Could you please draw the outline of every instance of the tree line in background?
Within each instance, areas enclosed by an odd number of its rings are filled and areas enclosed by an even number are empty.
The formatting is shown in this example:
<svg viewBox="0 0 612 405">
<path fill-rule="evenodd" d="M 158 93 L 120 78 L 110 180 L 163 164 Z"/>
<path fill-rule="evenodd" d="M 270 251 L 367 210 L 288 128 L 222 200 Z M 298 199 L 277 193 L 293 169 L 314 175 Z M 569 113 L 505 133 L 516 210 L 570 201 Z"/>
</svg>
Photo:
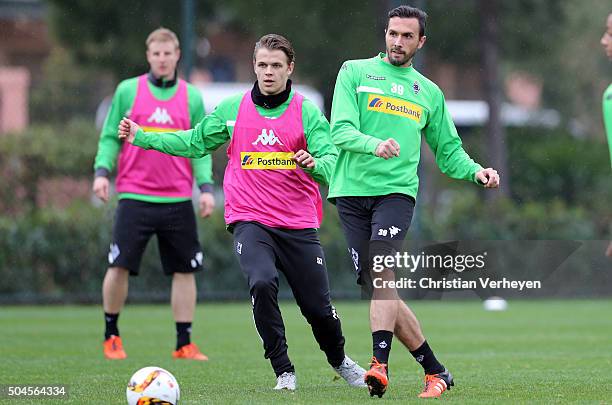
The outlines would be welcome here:
<svg viewBox="0 0 612 405">
<path fill-rule="evenodd" d="M 593 0 L 579 7 L 572 0 L 459 1 L 446 0 L 422 1 L 429 16 L 425 59 L 484 69 L 484 43 L 490 33 L 484 29 L 486 18 L 492 18 L 497 31 L 498 62 L 502 74 L 514 70 L 527 71 L 543 80 L 544 104 L 560 111 L 568 126 L 594 136 L 601 135 L 600 98 L 602 90 L 609 82 L 610 65 L 601 52 L 599 42 L 609 10 L 607 2 Z M 286 0 L 280 8 L 275 0 L 258 0 L 247 2 L 232 0 L 221 2 L 203 0 L 196 2 L 195 32 L 198 37 L 205 37 L 209 26 L 213 21 L 222 25 L 226 31 L 239 33 L 254 39 L 268 32 L 282 33 L 292 41 L 297 51 L 297 71 L 301 78 L 316 86 L 329 102 L 338 68 L 344 60 L 369 57 L 384 49 L 383 32 L 386 23 L 385 12 L 400 2 L 392 0 L 370 1 L 341 0 L 330 2 L 312 2 L 308 0 Z M 163 24 L 181 34 L 181 2 L 169 2 L 162 0 L 124 2 L 119 0 L 109 0 L 92 8 L 88 1 L 50 0 L 50 20 L 51 30 L 58 43 L 70 52 L 79 66 L 88 66 L 112 72 L 116 80 L 141 73 L 147 66 L 144 57 L 144 39 L 151 30 Z"/>
</svg>

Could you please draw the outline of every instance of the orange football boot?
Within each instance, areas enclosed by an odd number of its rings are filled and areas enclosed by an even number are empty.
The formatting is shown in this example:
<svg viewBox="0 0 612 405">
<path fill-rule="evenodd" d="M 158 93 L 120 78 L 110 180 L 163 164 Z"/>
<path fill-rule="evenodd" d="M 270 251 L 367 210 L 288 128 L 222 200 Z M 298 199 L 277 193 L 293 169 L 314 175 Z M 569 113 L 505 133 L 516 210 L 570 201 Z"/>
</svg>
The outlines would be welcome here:
<svg viewBox="0 0 612 405">
<path fill-rule="evenodd" d="M 447 389 L 450 390 L 454 383 L 452 374 L 445 368 L 444 372 L 436 374 L 431 375 L 427 374 L 425 376 L 425 386 L 423 390 L 419 396 L 419 398 L 437 398 L 441 396 Z"/>
<path fill-rule="evenodd" d="M 196 344 L 192 343 L 185 345 L 180 348 L 172 353 L 172 357 L 176 359 L 189 359 L 193 360 L 204 361 L 208 360 L 208 357 L 202 353 L 200 351 Z"/>
<path fill-rule="evenodd" d="M 367 384 L 370 395 L 371 396 L 377 395 L 380 399 L 385 392 L 388 385 L 387 364 L 379 363 L 376 357 L 372 357 L 370 365 L 370 370 L 366 372 L 364 379 L 365 383 Z"/>
<path fill-rule="evenodd" d="M 115 360 L 119 360 L 127 358 L 127 355 L 123 348 L 122 341 L 119 336 L 111 335 L 108 339 L 104 341 L 103 346 L 104 356 L 108 359 Z"/>
</svg>

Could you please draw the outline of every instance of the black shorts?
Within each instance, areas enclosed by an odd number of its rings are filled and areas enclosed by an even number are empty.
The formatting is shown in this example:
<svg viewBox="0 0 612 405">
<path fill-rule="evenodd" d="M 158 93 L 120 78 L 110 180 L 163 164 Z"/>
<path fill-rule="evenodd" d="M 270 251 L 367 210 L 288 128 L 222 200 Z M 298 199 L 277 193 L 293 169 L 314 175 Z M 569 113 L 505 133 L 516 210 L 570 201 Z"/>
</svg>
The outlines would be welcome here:
<svg viewBox="0 0 612 405">
<path fill-rule="evenodd" d="M 312 228 L 304 229 L 287 229 L 270 227 L 257 222 L 237 222 L 234 227 L 234 249 L 243 271 L 247 278 L 256 274 L 258 279 L 262 275 L 273 277 L 276 273 L 277 269 L 284 273 L 292 289 L 299 291 L 306 290 L 311 291 L 310 295 L 318 295 L 311 293 L 322 280 L 326 281 L 319 291 L 322 295 L 329 294 L 327 283 L 327 271 L 324 253 L 320 243 L 317 230 Z"/>
<path fill-rule="evenodd" d="M 404 194 L 395 193 L 389 195 L 370 197 L 338 197 L 335 201 L 341 223 L 348 245 L 349 253 L 352 259 L 358 284 L 362 284 L 362 268 L 370 268 L 370 259 L 376 255 L 390 255 L 401 249 L 412 219 L 415 203 L 415 198 Z"/>
<path fill-rule="evenodd" d="M 121 199 L 116 210 L 113 231 L 113 238 L 108 256 L 109 266 L 114 267 L 120 267 L 128 269 L 131 275 L 137 275 L 143 253 L 149 240 L 154 233 L 157 237 L 159 251 L 164 273 L 168 275 L 175 273 L 192 273 L 202 269 L 203 254 L 198 239 L 195 215 L 191 201 L 172 203 L 152 203 L 128 199 Z"/>
</svg>

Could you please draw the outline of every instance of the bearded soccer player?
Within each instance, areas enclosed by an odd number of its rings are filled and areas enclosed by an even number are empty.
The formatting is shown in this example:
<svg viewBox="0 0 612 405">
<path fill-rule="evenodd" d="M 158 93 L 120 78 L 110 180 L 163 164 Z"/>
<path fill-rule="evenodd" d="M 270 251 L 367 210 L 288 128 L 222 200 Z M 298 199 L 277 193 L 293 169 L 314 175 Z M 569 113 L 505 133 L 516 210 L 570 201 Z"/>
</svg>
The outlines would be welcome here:
<svg viewBox="0 0 612 405">
<path fill-rule="evenodd" d="M 196 222 L 192 202 L 193 178 L 194 174 L 201 192 L 199 199 L 201 217 L 209 216 L 214 206 L 211 158 L 191 159 L 173 157 L 154 151 L 146 151 L 126 143 L 122 145 L 116 135 L 116 128 L 123 116 L 128 116 L 148 131 L 187 129 L 204 116 L 204 107 L 200 93 L 195 87 L 177 78 L 176 68 L 180 55 L 178 38 L 171 30 L 161 28 L 151 32 L 146 41 L 146 57 L 151 69 L 148 74 L 125 80 L 118 85 L 101 133 L 95 164 L 94 194 L 106 203 L 109 198 L 109 176 L 118 158 L 116 186 L 119 197 L 109 255 L 109 265 L 103 283 L 103 304 L 105 315 L 104 356 L 109 359 L 123 359 L 127 357 L 118 329 L 118 317 L 128 294 L 128 276 L 138 276 L 143 251 L 152 235 L 156 235 L 164 273 L 172 278 L 171 304 L 177 331 L 176 349 L 172 354 L 174 358 L 202 360 L 208 359 L 191 340 L 191 331 L 197 298 L 194 272 L 201 270 L 203 257 L 197 234 Z"/>
<path fill-rule="evenodd" d="M 472 160 L 465 151 L 448 112 L 441 90 L 412 66 L 413 57 L 425 42 L 426 13 L 406 5 L 390 10 L 385 34 L 386 52 L 368 59 L 346 61 L 339 71 L 333 98 L 331 121 L 332 140 L 340 150 L 338 159 L 330 184 L 329 198 L 336 206 L 355 266 L 359 283 L 366 283 L 371 270 L 368 258 L 377 254 L 393 254 L 395 242 L 404 240 L 412 217 L 418 185 L 417 168 L 420 157 L 421 133 L 429 145 L 442 172 L 453 178 L 474 182 L 488 188 L 498 187 L 499 179 L 496 170 L 483 168 Z M 453 376 L 437 359 L 425 338 L 414 314 L 393 289 L 374 289 L 371 300 L 370 313 L 373 347 L 371 366 L 365 377 L 371 395 L 383 396 L 388 384 L 388 360 L 394 334 L 404 345 L 425 371 L 425 387 L 419 397 L 438 397 L 453 385 Z M 390 268 L 376 275 L 384 280 L 394 280 L 394 273 Z"/>
<path fill-rule="evenodd" d="M 608 140 L 609 150 L 610 148 L 611 164 L 612 162 L 612 84 L 610 84 L 604 93 L 603 98 L 603 112 L 604 122 Z M 606 23 L 606 29 L 600 41 L 605 51 L 607 57 L 612 61 L 612 13 L 610 13 L 607 18 Z M 612 242 L 609 243 L 606 253 L 607 257 L 612 257 Z"/>
<path fill-rule="evenodd" d="M 208 154 L 229 141 L 227 152 L 229 160 L 224 176 L 225 220 L 234 237 L 235 252 L 249 285 L 256 328 L 263 342 L 265 357 L 269 359 L 277 378 L 276 389 L 296 390 L 295 369 L 288 356 L 284 325 L 278 305 L 278 270 L 284 273 L 302 313 L 311 326 L 315 338 L 334 370 L 352 386 L 364 387 L 364 370 L 344 354 L 344 341 L 340 321 L 331 301 L 324 254 L 317 233 L 322 217 L 322 202 L 317 183 L 327 183 L 337 158 L 337 151 L 330 139 L 328 122 L 314 104 L 292 89 L 289 77 L 294 68 L 294 51 L 288 40 L 280 35 L 272 34 L 263 37 L 256 43 L 253 59 L 254 69 L 257 79 L 251 91 L 225 99 L 192 130 L 172 133 L 144 133 L 132 120 L 124 119 L 119 126 L 119 136 L 138 146 L 179 156 L 196 157 Z"/>
</svg>

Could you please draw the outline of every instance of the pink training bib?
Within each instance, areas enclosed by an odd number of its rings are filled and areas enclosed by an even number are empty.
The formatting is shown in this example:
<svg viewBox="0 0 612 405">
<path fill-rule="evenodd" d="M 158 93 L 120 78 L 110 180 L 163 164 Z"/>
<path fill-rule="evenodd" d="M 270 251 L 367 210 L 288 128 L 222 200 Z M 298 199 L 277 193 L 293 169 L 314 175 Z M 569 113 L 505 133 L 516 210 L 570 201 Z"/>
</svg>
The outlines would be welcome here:
<svg viewBox="0 0 612 405">
<path fill-rule="evenodd" d="M 118 193 L 130 193 L 166 197 L 177 197 L 192 198 L 193 179 L 191 160 L 186 158 L 170 156 L 154 150 L 144 150 L 124 141 L 119 158 L 116 185 Z M 159 100 L 152 95 L 149 89 L 147 81 L 147 75 L 143 75 L 138 78 L 137 94 L 129 118 L 141 126 L 145 132 L 167 132 L 191 129 L 187 88 L 186 83 L 182 80 L 178 80 L 178 88 L 175 95 L 170 99 L 165 101 Z"/>
<path fill-rule="evenodd" d="M 317 183 L 291 159 L 299 149 L 308 150 L 302 122 L 302 108 L 303 96 L 296 92 L 287 109 L 279 118 L 272 119 L 261 116 L 257 111 L 248 91 L 244 96 L 240 105 L 231 141 L 226 153 L 229 159 L 224 178 L 225 208 L 225 218 L 227 225 L 239 221 L 255 221 L 271 227 L 294 229 L 319 228 L 322 218 L 322 202 Z"/>
</svg>

